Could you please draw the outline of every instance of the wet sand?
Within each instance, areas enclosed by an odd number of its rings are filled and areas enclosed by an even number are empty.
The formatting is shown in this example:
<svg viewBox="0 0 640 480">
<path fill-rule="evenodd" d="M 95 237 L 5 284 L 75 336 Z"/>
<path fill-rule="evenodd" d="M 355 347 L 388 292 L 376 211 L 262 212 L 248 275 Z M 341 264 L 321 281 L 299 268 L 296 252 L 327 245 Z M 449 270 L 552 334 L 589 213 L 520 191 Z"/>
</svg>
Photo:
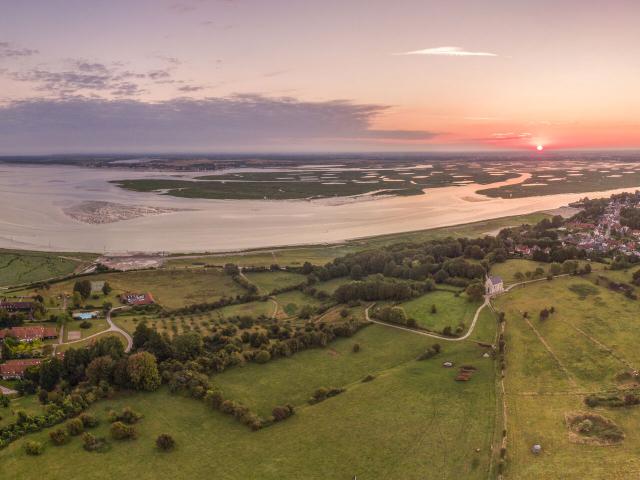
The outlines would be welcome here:
<svg viewBox="0 0 640 480">
<path fill-rule="evenodd" d="M 226 251 L 273 246 L 327 243 L 362 237 L 439 227 L 557 208 L 584 197 L 608 196 L 612 193 L 636 190 L 632 188 L 605 192 L 555 195 L 513 199 L 490 198 L 476 194 L 476 190 L 523 182 L 532 177 L 527 172 L 519 178 L 487 185 L 470 184 L 426 190 L 426 194 L 419 196 L 382 198 L 352 201 L 321 200 L 267 201 L 186 199 L 147 193 L 126 191 L 107 182 L 114 179 L 176 176 L 174 172 L 136 172 L 111 169 L 90 169 L 61 166 L 28 166 L 0 165 L 0 247 L 65 251 L 110 252 L 181 252 Z M 110 223 L 83 224 L 65 214 L 64 210 L 87 201 L 106 202 L 162 210 L 177 209 L 181 211 L 144 216 Z"/>
</svg>

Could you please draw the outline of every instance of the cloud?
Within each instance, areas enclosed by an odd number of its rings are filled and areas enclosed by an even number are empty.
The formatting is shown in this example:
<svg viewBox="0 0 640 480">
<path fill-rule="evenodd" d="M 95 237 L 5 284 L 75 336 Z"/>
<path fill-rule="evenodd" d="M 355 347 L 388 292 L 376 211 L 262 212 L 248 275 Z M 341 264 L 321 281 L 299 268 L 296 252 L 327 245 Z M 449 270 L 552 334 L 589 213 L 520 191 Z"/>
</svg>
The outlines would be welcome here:
<svg viewBox="0 0 640 480">
<path fill-rule="evenodd" d="M 386 139 L 400 141 L 429 140 L 438 134 L 426 131 L 378 130 L 370 128 L 374 119 L 390 107 L 384 105 L 360 104 L 344 101 L 307 102 L 288 97 L 277 98 L 258 95 L 237 95 L 229 97 L 213 97 L 200 100 L 184 98 L 152 103 L 131 99 L 112 100 L 84 97 L 53 99 L 46 98 L 18 101 L 0 107 L 0 153 L 128 152 L 139 151 L 153 152 L 180 151 L 269 151 L 312 149 L 329 150 L 351 145 L 367 145 Z"/>
<path fill-rule="evenodd" d="M 493 133 L 489 138 L 484 140 L 498 141 L 511 140 L 527 139 L 532 137 L 532 134 L 527 132 L 518 133 L 512 132 L 505 133 Z"/>
<path fill-rule="evenodd" d="M 39 53 L 39 51 L 34 49 L 22 48 L 15 47 L 14 45 L 9 42 L 4 41 L 0 43 L 0 59 L 4 58 L 8 58 L 25 57 L 35 55 Z"/>
<path fill-rule="evenodd" d="M 178 88 L 179 91 L 189 93 L 203 90 L 206 87 L 201 86 L 189 85 L 185 85 Z"/>
<path fill-rule="evenodd" d="M 411 51 L 395 54 L 398 55 L 419 55 L 442 56 L 465 57 L 469 56 L 484 57 L 497 57 L 497 54 L 488 52 L 472 51 L 467 51 L 460 47 L 450 46 L 445 46 L 443 47 L 437 47 Z"/>
</svg>

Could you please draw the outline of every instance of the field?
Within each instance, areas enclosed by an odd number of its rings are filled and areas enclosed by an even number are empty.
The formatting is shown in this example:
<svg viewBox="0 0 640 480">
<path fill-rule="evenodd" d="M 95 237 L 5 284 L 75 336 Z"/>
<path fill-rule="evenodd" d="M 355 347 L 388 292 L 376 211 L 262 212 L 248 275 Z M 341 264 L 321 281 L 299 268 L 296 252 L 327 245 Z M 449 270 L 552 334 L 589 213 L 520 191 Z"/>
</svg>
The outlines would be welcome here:
<svg viewBox="0 0 640 480">
<path fill-rule="evenodd" d="M 506 262 L 493 264 L 491 268 L 491 275 L 498 276 L 502 278 L 505 285 L 507 285 L 521 281 L 516 278 L 516 273 L 518 272 L 524 275 L 527 272 L 534 272 L 538 267 L 543 268 L 546 274 L 549 269 L 549 264 L 547 264 L 525 259 L 513 259 Z"/>
<path fill-rule="evenodd" d="M 7 250 L 0 250 L 0 287 L 32 283 L 46 280 L 71 274 L 80 266 L 84 264 L 87 257 L 85 254 L 85 259 L 42 252 L 27 252 Z"/>
<path fill-rule="evenodd" d="M 64 352 L 72 348 L 77 349 L 84 348 L 90 346 L 94 342 L 102 338 L 109 337 L 116 337 L 122 342 L 123 346 L 126 346 L 126 340 L 121 334 L 114 332 L 107 332 L 103 334 L 96 337 L 81 341 L 76 343 L 57 345 L 55 349 L 56 353 Z"/>
<path fill-rule="evenodd" d="M 448 326 L 455 331 L 459 324 L 464 324 L 464 331 L 467 330 L 480 303 L 478 302 L 470 302 L 464 294 L 457 297 L 453 292 L 440 290 L 428 293 L 422 296 L 403 303 L 399 305 L 404 309 L 408 318 L 414 318 L 419 326 L 435 332 L 442 332 L 442 329 Z M 435 305 L 436 309 L 436 313 L 431 313 L 431 308 Z"/>
<path fill-rule="evenodd" d="M 248 278 L 250 282 L 256 285 L 261 293 L 268 294 L 275 290 L 294 286 L 304 282 L 307 279 L 305 275 L 284 271 L 277 271 L 273 272 L 259 272 L 255 273 L 249 272 L 243 274 Z"/>
<path fill-rule="evenodd" d="M 251 432 L 230 418 L 206 408 L 203 403 L 164 392 L 134 395 L 97 403 L 92 409 L 103 421 L 96 434 L 106 436 L 105 409 L 130 405 L 146 415 L 139 425 L 139 440 L 113 444 L 111 451 L 103 454 L 91 454 L 83 451 L 77 438 L 64 447 L 48 446 L 42 457 L 27 457 L 21 450 L 24 438 L 0 452 L 3 469 L 18 478 L 26 480 L 38 478 L 43 467 L 51 480 L 72 478 L 105 479 L 117 476 L 133 476 L 142 480 L 162 478 L 210 478 L 213 471 L 221 479 L 259 478 L 263 479 L 328 478 L 388 478 L 421 479 L 436 472 L 446 478 L 485 479 L 489 470 L 495 417 L 493 386 L 493 361 L 480 358 L 481 350 L 470 342 L 445 346 L 440 358 L 419 362 L 412 359 L 431 343 L 427 338 L 371 325 L 353 337 L 332 345 L 338 355 L 327 349 L 302 352 L 291 359 L 279 360 L 267 365 L 232 369 L 213 378 L 226 392 L 251 401 L 265 411 L 279 402 L 292 401 L 299 405 L 294 418 L 257 432 Z M 444 358 L 460 363 L 473 362 L 479 369 L 471 382 L 454 382 L 455 371 L 440 367 Z M 347 386 L 345 393 L 316 405 L 306 405 L 305 401 L 317 385 Z M 163 432 L 171 433 L 177 441 L 178 449 L 168 454 L 160 454 L 153 445 L 154 437 Z M 363 384 L 359 380 L 368 373 L 376 374 L 375 380 Z M 362 345 L 361 353 L 353 353 L 350 348 L 355 341 Z M 45 439 L 45 432 L 29 437 Z"/>
<path fill-rule="evenodd" d="M 114 290 L 107 296 L 100 294 L 97 299 L 88 299 L 85 304 L 100 308 L 103 302 L 107 301 L 117 306 L 120 302 L 119 297 L 122 293 L 129 292 L 140 293 L 151 292 L 157 303 L 168 309 L 173 309 L 196 303 L 212 302 L 218 300 L 224 296 L 233 296 L 247 292 L 219 269 L 207 268 L 208 269 L 170 270 L 166 269 L 134 271 L 128 272 L 90 275 L 82 278 L 93 281 L 106 280 Z M 52 300 L 58 306 L 63 302 L 59 299 L 64 294 L 69 295 L 73 294 L 74 279 L 63 282 L 52 284 L 49 290 L 44 290 L 37 292 L 45 296 L 45 305 L 50 306 Z M 23 291 L 15 294 L 29 294 L 33 291 Z"/>
<path fill-rule="evenodd" d="M 307 295 L 300 291 L 296 290 L 279 294 L 274 297 L 278 305 L 278 310 L 277 314 L 278 318 L 285 318 L 295 316 L 299 313 L 300 309 L 307 305 L 313 307 L 319 306 L 322 302 L 313 297 Z"/>
<path fill-rule="evenodd" d="M 77 331 L 81 333 L 81 339 L 109 328 L 107 321 L 103 318 L 95 318 L 87 321 L 91 324 L 90 328 L 83 329 L 79 325 L 84 321 L 80 320 L 74 320 L 70 321 L 66 324 L 64 329 L 65 333 L 65 337 L 64 341 L 68 340 L 67 336 L 70 331 Z"/>
<path fill-rule="evenodd" d="M 637 474 L 639 466 L 635 453 L 640 447 L 640 412 L 637 407 L 617 408 L 596 407 L 594 411 L 615 421 L 625 431 L 626 439 L 616 448 L 571 443 L 563 417 L 570 412 L 590 410 L 584 403 L 585 393 L 614 392 L 623 386 L 617 380 L 617 375 L 640 365 L 640 355 L 637 348 L 638 330 L 637 302 L 596 283 L 597 273 L 584 278 L 568 277 L 536 283 L 517 289 L 498 299 L 496 307 L 506 312 L 507 374 L 505 380 L 508 417 L 508 448 L 507 477 L 521 479 L 592 478 L 631 478 Z M 552 306 L 557 310 L 547 320 L 541 321 L 537 313 L 543 308 Z M 529 451 L 534 443 L 542 444 L 543 454 L 534 457 Z M 529 322 L 523 319 L 522 312 L 529 312 Z"/>
</svg>

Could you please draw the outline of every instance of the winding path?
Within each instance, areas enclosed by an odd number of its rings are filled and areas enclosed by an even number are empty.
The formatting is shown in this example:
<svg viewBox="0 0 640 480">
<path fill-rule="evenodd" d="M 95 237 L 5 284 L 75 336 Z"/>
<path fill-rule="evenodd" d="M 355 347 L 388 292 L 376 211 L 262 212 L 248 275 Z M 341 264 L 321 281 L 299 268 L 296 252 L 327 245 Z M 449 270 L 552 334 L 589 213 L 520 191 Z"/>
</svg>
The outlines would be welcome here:
<svg viewBox="0 0 640 480">
<path fill-rule="evenodd" d="M 468 330 L 463 336 L 457 337 L 447 337 L 432 333 L 388 323 L 373 319 L 369 315 L 369 310 L 374 304 L 369 305 L 365 310 L 365 317 L 367 321 L 377 324 L 406 331 L 412 333 L 446 341 L 462 341 L 467 339 L 472 334 L 482 309 L 490 305 L 491 295 L 485 295 L 484 302 L 480 305 L 476 311 L 471 324 Z"/>
<path fill-rule="evenodd" d="M 128 307 L 124 306 L 118 307 L 113 308 L 107 312 L 106 316 L 106 320 L 109 324 L 109 328 L 88 336 L 84 338 L 54 345 L 54 350 L 53 354 L 55 355 L 55 351 L 57 346 L 64 345 L 69 345 L 86 341 L 91 339 L 105 334 L 109 332 L 114 332 L 124 336 L 127 342 L 127 345 L 124 352 L 130 352 L 133 346 L 133 340 L 130 334 L 123 329 L 116 325 L 111 318 L 112 311 L 123 309 Z"/>
</svg>

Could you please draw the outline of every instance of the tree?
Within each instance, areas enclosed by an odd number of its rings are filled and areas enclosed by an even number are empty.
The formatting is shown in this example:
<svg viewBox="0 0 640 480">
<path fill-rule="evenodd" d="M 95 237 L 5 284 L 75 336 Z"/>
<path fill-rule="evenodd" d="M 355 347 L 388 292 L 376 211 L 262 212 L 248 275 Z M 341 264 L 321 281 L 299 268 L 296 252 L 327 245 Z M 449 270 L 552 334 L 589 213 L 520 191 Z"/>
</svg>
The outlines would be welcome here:
<svg viewBox="0 0 640 480">
<path fill-rule="evenodd" d="M 167 451 L 172 450 L 175 446 L 175 441 L 171 435 L 167 434 L 162 434 L 157 437 L 156 441 L 156 445 L 159 449 L 163 451 Z"/>
<path fill-rule="evenodd" d="M 485 289 L 482 283 L 476 281 L 472 283 L 467 287 L 465 291 L 470 301 L 478 301 L 482 299 L 485 293 Z"/>
<path fill-rule="evenodd" d="M 523 273 L 521 271 L 517 271 L 516 273 L 515 271 L 514 278 L 518 281 L 523 281 L 525 277 Z"/>
<path fill-rule="evenodd" d="M 112 288 L 108 282 L 106 280 L 102 288 L 102 291 L 104 295 L 108 295 L 111 293 L 112 289 Z"/>
<path fill-rule="evenodd" d="M 57 358 L 53 358 L 49 360 L 41 363 L 39 371 L 39 383 L 40 387 L 47 391 L 52 391 L 60 379 L 60 377 L 62 370 L 62 362 Z"/>
<path fill-rule="evenodd" d="M 437 308 L 435 304 L 432 304 L 430 310 L 431 314 L 436 314 L 437 312 Z"/>
<path fill-rule="evenodd" d="M 350 277 L 354 280 L 358 280 L 362 278 L 364 274 L 362 267 L 358 264 L 355 264 L 355 265 L 351 267 L 350 273 Z"/>
<path fill-rule="evenodd" d="M 160 376 L 158 371 L 156 357 L 147 352 L 139 352 L 128 357 L 127 364 L 127 371 L 132 387 L 137 390 L 152 391 L 157 390 L 160 385 Z"/>
<path fill-rule="evenodd" d="M 91 282 L 88 280 L 79 280 L 75 282 L 73 290 L 74 292 L 78 292 L 84 300 L 88 299 L 91 294 Z"/>
<path fill-rule="evenodd" d="M 556 262 L 553 262 L 549 267 L 549 271 L 552 275 L 556 276 L 560 274 L 562 271 L 562 265 Z"/>
<path fill-rule="evenodd" d="M 275 422 L 281 421 L 292 416 L 295 412 L 293 405 L 289 404 L 286 404 L 282 406 L 276 406 L 272 411 L 272 415 Z"/>
<path fill-rule="evenodd" d="M 101 381 L 112 382 L 113 371 L 115 366 L 115 362 L 110 356 L 107 355 L 103 356 L 97 357 L 90 362 L 86 369 L 86 375 L 89 382 L 97 386 Z"/>
<path fill-rule="evenodd" d="M 80 308 L 82 305 L 82 297 L 80 293 L 80 292 L 75 291 L 73 294 L 72 301 L 73 307 L 76 308 Z"/>
<path fill-rule="evenodd" d="M 201 353 L 203 346 L 202 337 L 196 332 L 188 332 L 183 334 L 176 336 L 173 342 L 177 357 L 181 360 L 189 360 L 195 358 Z"/>
</svg>

